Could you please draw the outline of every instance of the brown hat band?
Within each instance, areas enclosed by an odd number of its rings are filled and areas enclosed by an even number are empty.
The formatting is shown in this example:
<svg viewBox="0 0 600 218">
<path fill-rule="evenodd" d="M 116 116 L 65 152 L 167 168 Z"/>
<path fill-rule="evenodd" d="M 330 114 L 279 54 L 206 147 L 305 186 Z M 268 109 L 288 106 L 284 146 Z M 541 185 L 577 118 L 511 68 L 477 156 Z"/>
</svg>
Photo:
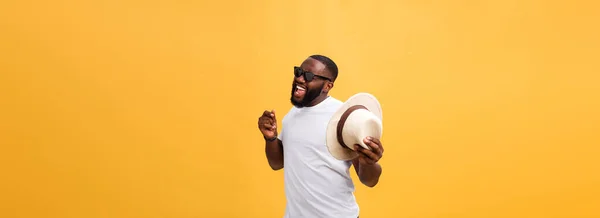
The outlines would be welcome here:
<svg viewBox="0 0 600 218">
<path fill-rule="evenodd" d="M 364 109 L 368 110 L 365 106 L 361 105 L 354 105 L 347 109 L 341 116 L 337 126 L 337 139 L 343 148 L 349 149 L 349 147 L 344 143 L 342 135 L 343 128 L 346 121 L 349 115 L 354 111 L 358 109 Z"/>
</svg>

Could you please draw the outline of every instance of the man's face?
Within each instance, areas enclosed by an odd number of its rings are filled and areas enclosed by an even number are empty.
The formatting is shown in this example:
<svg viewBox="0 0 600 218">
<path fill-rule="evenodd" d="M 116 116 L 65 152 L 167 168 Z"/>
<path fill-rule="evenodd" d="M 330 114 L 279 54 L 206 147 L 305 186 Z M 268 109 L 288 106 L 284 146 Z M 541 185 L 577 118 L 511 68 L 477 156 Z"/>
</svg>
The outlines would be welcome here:
<svg viewBox="0 0 600 218">
<path fill-rule="evenodd" d="M 311 81 L 306 81 L 303 75 L 298 77 L 294 76 L 291 93 L 291 102 L 294 106 L 299 107 L 304 107 L 310 105 L 318 97 L 323 93 L 323 89 L 328 81 L 325 79 L 318 76 L 330 77 L 327 72 L 324 64 L 312 58 L 308 58 L 308 59 L 304 61 L 300 67 L 304 71 L 310 72 L 315 75 Z"/>
</svg>

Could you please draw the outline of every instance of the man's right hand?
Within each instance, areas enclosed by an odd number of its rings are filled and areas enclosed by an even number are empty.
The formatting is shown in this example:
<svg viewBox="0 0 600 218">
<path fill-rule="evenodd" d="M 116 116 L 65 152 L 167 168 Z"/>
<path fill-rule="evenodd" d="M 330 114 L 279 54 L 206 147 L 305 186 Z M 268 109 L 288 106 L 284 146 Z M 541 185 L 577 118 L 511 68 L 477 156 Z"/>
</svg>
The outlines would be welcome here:
<svg viewBox="0 0 600 218">
<path fill-rule="evenodd" d="M 258 125 L 259 129 L 263 135 L 266 139 L 271 139 L 277 136 L 277 130 L 276 126 L 277 122 L 274 110 L 270 111 L 265 110 L 263 114 L 259 117 L 258 121 Z"/>
<path fill-rule="evenodd" d="M 274 109 L 271 111 L 264 111 L 262 115 L 258 118 L 258 126 L 265 139 L 265 151 L 268 162 L 270 166 L 273 170 L 278 170 L 283 168 L 284 163 L 283 146 L 281 141 L 277 140 L 277 122 Z"/>
</svg>

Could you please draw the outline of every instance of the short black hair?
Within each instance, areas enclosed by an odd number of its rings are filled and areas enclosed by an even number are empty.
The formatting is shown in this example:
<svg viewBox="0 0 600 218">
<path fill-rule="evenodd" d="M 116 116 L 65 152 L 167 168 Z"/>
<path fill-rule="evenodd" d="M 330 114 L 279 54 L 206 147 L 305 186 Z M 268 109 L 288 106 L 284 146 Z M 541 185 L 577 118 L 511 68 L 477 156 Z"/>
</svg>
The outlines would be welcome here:
<svg viewBox="0 0 600 218">
<path fill-rule="evenodd" d="M 332 77 L 331 79 L 334 81 L 337 79 L 338 73 L 338 68 L 335 62 L 328 57 L 324 56 L 325 55 L 314 54 L 309 57 L 319 61 L 325 65 L 327 70 L 331 73 Z"/>
</svg>

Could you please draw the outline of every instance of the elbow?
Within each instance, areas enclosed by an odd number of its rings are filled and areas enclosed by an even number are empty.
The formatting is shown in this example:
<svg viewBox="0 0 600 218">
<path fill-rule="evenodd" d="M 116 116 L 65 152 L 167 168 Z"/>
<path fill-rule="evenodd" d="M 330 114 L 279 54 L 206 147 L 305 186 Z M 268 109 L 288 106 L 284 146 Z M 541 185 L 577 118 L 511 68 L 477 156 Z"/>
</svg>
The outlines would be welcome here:
<svg viewBox="0 0 600 218">
<path fill-rule="evenodd" d="M 361 183 L 362 183 L 366 186 L 370 188 L 374 188 L 378 183 L 378 179 L 373 179 L 375 180 L 367 181 L 361 181 Z"/>
<path fill-rule="evenodd" d="M 283 169 L 283 166 L 281 165 L 271 165 L 271 169 L 274 171 L 277 171 Z"/>
<path fill-rule="evenodd" d="M 269 164 L 271 168 L 273 171 L 277 171 L 283 169 L 283 163 L 274 163 L 270 162 Z"/>
<path fill-rule="evenodd" d="M 364 167 L 363 169 L 363 166 L 360 167 L 358 175 L 361 183 L 370 188 L 371 188 L 375 187 L 378 183 L 380 179 L 382 172 L 381 165 L 377 164 L 373 166 L 375 167 Z"/>
</svg>

